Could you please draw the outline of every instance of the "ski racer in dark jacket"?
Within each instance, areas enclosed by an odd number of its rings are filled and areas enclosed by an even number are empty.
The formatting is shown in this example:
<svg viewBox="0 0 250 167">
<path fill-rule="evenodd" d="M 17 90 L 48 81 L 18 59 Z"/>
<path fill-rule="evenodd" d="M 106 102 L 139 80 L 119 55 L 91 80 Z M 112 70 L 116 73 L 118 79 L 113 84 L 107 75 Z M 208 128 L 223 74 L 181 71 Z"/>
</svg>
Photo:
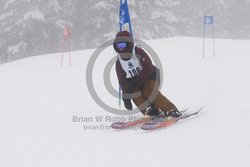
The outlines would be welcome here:
<svg viewBox="0 0 250 167">
<path fill-rule="evenodd" d="M 113 46 L 116 52 L 117 52 L 116 71 L 119 83 L 123 93 L 123 99 L 125 107 L 129 110 L 132 110 L 132 106 L 131 99 L 132 99 L 134 103 L 144 115 L 156 116 L 162 113 L 167 116 L 171 116 L 176 117 L 180 116 L 181 114 L 173 103 L 168 100 L 158 89 L 156 92 L 156 96 L 150 104 L 145 103 L 149 98 L 152 94 L 155 86 L 159 85 L 160 80 L 156 77 L 159 73 L 159 69 L 153 65 L 151 60 L 147 53 L 143 49 L 138 46 L 134 45 L 133 39 L 128 31 L 122 31 L 118 32 L 114 41 Z M 138 96 L 129 98 L 125 98 L 124 94 L 129 94 L 138 92 L 142 93 Z M 122 40 L 124 39 L 130 39 L 128 40 Z M 143 106 L 144 103 L 147 106 Z"/>
</svg>

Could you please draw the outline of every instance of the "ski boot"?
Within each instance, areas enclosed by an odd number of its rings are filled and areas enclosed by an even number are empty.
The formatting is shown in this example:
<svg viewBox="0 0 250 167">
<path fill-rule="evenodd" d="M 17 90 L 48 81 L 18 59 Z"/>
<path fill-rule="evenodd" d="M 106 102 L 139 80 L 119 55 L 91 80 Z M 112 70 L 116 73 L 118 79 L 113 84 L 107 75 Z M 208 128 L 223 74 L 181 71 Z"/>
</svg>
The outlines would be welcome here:
<svg viewBox="0 0 250 167">
<path fill-rule="evenodd" d="M 177 110 L 174 110 L 170 111 L 164 112 L 164 115 L 167 117 L 175 117 L 176 118 L 181 116 L 183 114 L 179 111 Z"/>
<path fill-rule="evenodd" d="M 144 113 L 145 116 L 154 117 L 161 115 L 161 111 L 153 104 L 149 106 L 146 110 L 145 115 Z"/>
</svg>

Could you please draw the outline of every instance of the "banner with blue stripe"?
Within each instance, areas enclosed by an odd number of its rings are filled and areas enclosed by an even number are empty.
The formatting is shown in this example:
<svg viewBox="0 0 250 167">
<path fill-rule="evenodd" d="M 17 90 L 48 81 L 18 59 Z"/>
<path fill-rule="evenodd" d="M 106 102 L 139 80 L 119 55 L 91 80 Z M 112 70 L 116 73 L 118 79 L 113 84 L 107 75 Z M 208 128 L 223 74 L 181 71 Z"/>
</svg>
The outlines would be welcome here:
<svg viewBox="0 0 250 167">
<path fill-rule="evenodd" d="M 130 22 L 129 11 L 127 3 L 127 0 L 124 1 L 126 2 L 122 3 L 121 1 L 120 8 L 120 12 L 119 21 L 120 25 L 122 25 Z"/>
<path fill-rule="evenodd" d="M 204 24 L 213 24 L 213 16 L 204 16 Z"/>
</svg>

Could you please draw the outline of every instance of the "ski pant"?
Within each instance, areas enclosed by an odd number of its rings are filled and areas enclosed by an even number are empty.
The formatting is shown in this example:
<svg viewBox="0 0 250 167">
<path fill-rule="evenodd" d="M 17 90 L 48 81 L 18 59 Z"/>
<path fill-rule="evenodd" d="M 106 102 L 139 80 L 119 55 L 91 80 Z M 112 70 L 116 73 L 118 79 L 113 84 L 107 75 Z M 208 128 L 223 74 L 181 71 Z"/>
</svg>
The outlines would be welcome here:
<svg viewBox="0 0 250 167">
<path fill-rule="evenodd" d="M 141 96 L 137 97 L 132 99 L 135 104 L 144 115 L 146 111 L 145 108 L 146 107 L 139 107 L 143 104 L 145 104 L 145 103 L 154 92 L 155 96 L 155 97 L 151 103 L 146 105 L 148 106 L 152 104 L 153 104 L 162 111 L 165 112 L 176 110 L 177 110 L 176 106 L 168 99 L 157 89 L 154 91 L 155 86 L 157 88 L 157 84 L 158 84 L 156 80 L 148 79 L 140 89 L 138 88 L 136 89 L 141 91 Z"/>
</svg>

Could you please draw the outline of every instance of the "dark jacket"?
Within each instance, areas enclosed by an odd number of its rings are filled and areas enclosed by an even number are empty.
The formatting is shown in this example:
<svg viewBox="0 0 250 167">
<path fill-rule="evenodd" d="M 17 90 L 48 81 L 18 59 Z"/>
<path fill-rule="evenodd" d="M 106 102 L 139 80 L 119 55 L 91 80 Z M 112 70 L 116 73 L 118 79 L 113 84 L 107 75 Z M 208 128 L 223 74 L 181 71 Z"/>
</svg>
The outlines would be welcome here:
<svg viewBox="0 0 250 167">
<path fill-rule="evenodd" d="M 142 86 L 145 81 L 150 78 L 155 80 L 156 72 L 158 69 L 153 65 L 151 60 L 147 53 L 141 48 L 137 46 L 135 48 L 135 53 L 140 62 L 143 69 L 138 75 L 132 78 L 134 80 L 135 84 L 135 86 Z M 130 35 L 129 32 L 125 31 L 123 31 L 118 33 L 114 42 L 114 48 L 118 54 L 123 55 L 121 54 L 127 53 L 131 53 L 132 56 L 132 52 L 134 45 L 134 44 Z M 126 86 L 131 79 L 127 79 L 126 76 L 126 72 L 123 70 L 121 65 L 119 59 L 117 59 L 116 64 L 116 71 L 119 82 L 120 85 L 123 92 L 127 92 L 126 87 Z M 125 51 L 121 52 L 117 49 L 115 43 L 119 38 L 122 38 L 125 37 L 131 38 L 131 43 L 130 41 L 127 48 Z"/>
</svg>

